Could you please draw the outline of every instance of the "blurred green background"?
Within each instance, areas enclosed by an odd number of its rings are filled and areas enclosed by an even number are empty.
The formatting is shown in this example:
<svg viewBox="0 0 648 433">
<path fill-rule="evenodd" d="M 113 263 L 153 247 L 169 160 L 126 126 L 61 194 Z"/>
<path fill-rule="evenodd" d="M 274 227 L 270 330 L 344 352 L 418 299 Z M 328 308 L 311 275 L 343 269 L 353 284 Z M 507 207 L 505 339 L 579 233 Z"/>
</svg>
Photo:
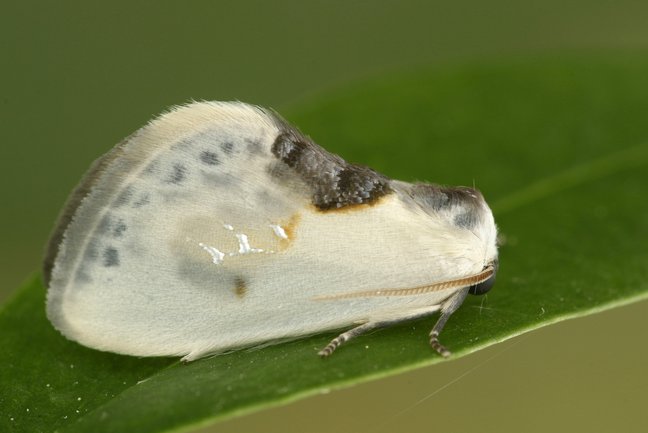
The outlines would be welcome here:
<svg viewBox="0 0 648 433">
<path fill-rule="evenodd" d="M 644 1 L 456 1 L 316 1 L 307 2 L 197 1 L 184 2 L 148 1 L 96 3 L 80 2 L 15 2 L 4 4 L 0 16 L 0 44 L 2 51 L 0 110 L 0 185 L 2 201 L 0 232 L 0 302 L 31 272 L 39 268 L 42 250 L 61 205 L 91 161 L 168 106 L 193 99 L 240 100 L 276 108 L 281 112 L 371 78 L 422 68 L 437 68 L 509 58 L 593 53 L 648 52 L 648 3 Z M 648 302 L 572 322 L 562 323 L 455 361 L 225 422 L 207 431 L 385 431 L 400 430 L 487 431 L 646 431 L 648 423 L 642 410 L 648 400 L 648 350 L 632 331 L 645 327 Z"/>
</svg>

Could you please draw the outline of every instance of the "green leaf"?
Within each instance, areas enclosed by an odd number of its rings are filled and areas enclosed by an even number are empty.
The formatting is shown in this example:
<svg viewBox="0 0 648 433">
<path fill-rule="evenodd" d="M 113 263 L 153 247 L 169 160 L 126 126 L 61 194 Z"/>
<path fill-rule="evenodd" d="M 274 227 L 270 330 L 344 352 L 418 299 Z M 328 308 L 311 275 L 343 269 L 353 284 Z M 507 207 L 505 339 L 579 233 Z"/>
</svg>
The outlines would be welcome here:
<svg viewBox="0 0 648 433">
<path fill-rule="evenodd" d="M 493 206 L 503 237 L 498 282 L 486 298 L 470 297 L 449 323 L 441 339 L 458 357 L 541 326 L 648 297 L 648 199 L 648 128 L 648 63 L 641 55 L 602 60 L 580 59 L 511 62 L 507 64 L 474 66 L 395 77 L 351 88 L 301 108 L 288 117 L 319 143 L 353 161 L 367 164 L 396 178 L 478 186 Z M 27 283 L 0 313 L 0 431 L 120 432 L 124 431 L 153 432 L 181 430 L 343 386 L 442 361 L 426 344 L 431 319 L 413 322 L 358 338 L 341 348 L 331 359 L 321 360 L 315 353 L 333 337 L 331 333 L 254 350 L 244 350 L 183 365 L 173 358 L 142 359 L 99 352 L 79 346 L 61 337 L 47 322 L 44 312 L 45 291 L 37 276 Z"/>
</svg>

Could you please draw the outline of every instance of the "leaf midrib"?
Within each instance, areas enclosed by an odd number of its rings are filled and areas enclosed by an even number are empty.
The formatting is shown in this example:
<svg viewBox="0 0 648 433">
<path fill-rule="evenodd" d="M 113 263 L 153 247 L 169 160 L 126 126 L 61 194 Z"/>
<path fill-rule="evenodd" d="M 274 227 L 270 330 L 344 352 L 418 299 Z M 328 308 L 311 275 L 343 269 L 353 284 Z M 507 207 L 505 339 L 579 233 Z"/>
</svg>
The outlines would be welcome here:
<svg viewBox="0 0 648 433">
<path fill-rule="evenodd" d="M 617 152 L 610 153 L 584 163 L 575 165 L 558 172 L 553 175 L 542 178 L 495 201 L 491 207 L 496 214 L 501 215 L 538 201 L 555 193 L 573 188 L 591 181 L 605 177 L 627 168 L 648 164 L 648 142 L 626 148 Z"/>
</svg>

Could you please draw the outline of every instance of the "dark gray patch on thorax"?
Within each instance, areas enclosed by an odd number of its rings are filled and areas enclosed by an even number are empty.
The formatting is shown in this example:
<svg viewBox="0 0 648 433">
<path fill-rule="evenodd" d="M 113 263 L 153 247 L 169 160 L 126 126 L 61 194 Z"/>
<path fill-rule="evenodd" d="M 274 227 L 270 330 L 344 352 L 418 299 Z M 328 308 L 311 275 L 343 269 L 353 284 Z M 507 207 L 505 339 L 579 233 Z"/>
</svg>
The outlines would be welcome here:
<svg viewBox="0 0 648 433">
<path fill-rule="evenodd" d="M 418 183 L 413 185 L 410 193 L 412 197 L 432 208 L 435 210 L 440 210 L 444 208 L 449 208 L 458 205 L 463 205 L 467 204 L 472 207 L 480 207 L 483 202 L 483 197 L 479 191 L 472 188 L 459 186 L 457 187 L 448 187 L 434 184 Z"/>
<path fill-rule="evenodd" d="M 373 203 L 383 196 L 392 192 L 390 181 L 387 177 L 367 167 L 348 163 L 338 156 L 328 152 L 287 124 L 280 124 L 282 131 L 275 140 L 272 146 L 272 153 L 281 161 L 296 172 L 302 180 L 311 188 L 312 202 L 321 211 L 340 209 L 348 206 Z M 282 172 L 276 168 L 272 171 Z"/>
<path fill-rule="evenodd" d="M 429 184 L 420 183 L 411 185 L 411 187 L 407 192 L 411 199 L 421 207 L 424 211 L 447 216 L 451 223 L 458 227 L 469 230 L 475 227 L 479 222 L 484 211 L 483 205 L 484 201 L 482 194 L 478 190 L 467 187 L 447 187 L 434 184 Z"/>
<path fill-rule="evenodd" d="M 477 223 L 479 219 L 477 214 L 473 211 L 469 211 L 455 215 L 453 221 L 454 225 L 466 229 L 472 229 Z"/>
</svg>

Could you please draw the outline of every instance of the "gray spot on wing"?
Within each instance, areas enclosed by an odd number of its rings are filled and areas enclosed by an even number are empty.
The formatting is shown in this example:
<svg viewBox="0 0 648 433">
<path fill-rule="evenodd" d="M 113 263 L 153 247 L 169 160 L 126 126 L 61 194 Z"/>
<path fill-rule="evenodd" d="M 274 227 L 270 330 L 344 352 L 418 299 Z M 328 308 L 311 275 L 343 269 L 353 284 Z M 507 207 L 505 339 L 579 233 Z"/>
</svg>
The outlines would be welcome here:
<svg viewBox="0 0 648 433">
<path fill-rule="evenodd" d="M 103 265 L 106 267 L 114 267 L 119 266 L 120 263 L 119 252 L 116 248 L 112 247 L 106 247 L 103 252 Z"/>
<path fill-rule="evenodd" d="M 205 151 L 201 152 L 200 157 L 201 162 L 207 165 L 214 166 L 220 163 L 220 161 L 217 154 L 211 151 Z"/>
<path fill-rule="evenodd" d="M 97 260 L 98 256 L 99 256 L 98 251 L 97 243 L 95 240 L 91 240 L 93 241 L 90 241 L 85 250 L 83 256 L 83 262 L 86 263 L 91 263 Z"/>
<path fill-rule="evenodd" d="M 328 152 L 289 126 L 283 124 L 283 132 L 279 134 L 272 146 L 272 152 L 281 161 L 296 172 L 299 176 L 311 189 L 313 204 L 322 211 L 340 209 L 352 205 L 371 204 L 383 196 L 392 192 L 389 178 L 367 167 L 348 163 L 338 156 Z"/>
<path fill-rule="evenodd" d="M 112 214 L 106 213 L 101 219 L 98 224 L 96 230 L 97 234 L 100 235 L 104 235 L 110 231 L 113 223 L 113 219 L 111 215 Z"/>
<path fill-rule="evenodd" d="M 235 145 L 231 140 L 231 136 L 217 126 L 214 126 L 207 129 L 200 131 L 180 140 L 172 145 L 170 149 L 179 150 L 186 154 L 197 145 L 204 150 L 215 151 L 219 148 L 223 153 L 228 154 L 234 153 L 233 152 Z"/>
<path fill-rule="evenodd" d="M 149 162 L 145 168 L 143 173 L 146 175 L 152 175 L 158 172 L 159 171 L 160 159 L 156 158 L 157 159 L 153 159 L 150 163 Z"/>
<path fill-rule="evenodd" d="M 263 152 L 263 146 L 261 142 L 257 140 L 247 139 L 245 139 L 246 145 L 246 149 L 249 154 L 254 155 L 259 154 Z"/>
<path fill-rule="evenodd" d="M 232 288 L 237 275 L 230 272 L 221 266 L 216 266 L 210 261 L 197 261 L 179 257 L 176 270 L 179 277 L 185 282 L 189 283 L 195 288 L 207 292 L 224 300 L 228 300 L 232 298 Z"/>
<path fill-rule="evenodd" d="M 240 183 L 239 179 L 231 174 L 226 173 L 200 172 L 204 183 L 208 185 L 213 186 L 220 188 L 226 187 L 231 188 L 236 187 Z"/>
<path fill-rule="evenodd" d="M 81 284 L 87 284 L 89 283 L 93 280 L 87 272 L 85 267 L 81 266 L 77 270 L 75 274 L 75 283 L 76 285 Z"/>
<path fill-rule="evenodd" d="M 118 238 L 122 237 L 127 228 L 127 226 L 123 219 L 119 219 L 115 224 L 113 228 L 112 229 L 112 233 L 113 237 Z"/>
<path fill-rule="evenodd" d="M 182 183 L 185 179 L 187 174 L 187 170 L 186 166 L 180 163 L 173 163 L 171 172 L 166 178 L 165 182 L 178 185 Z"/>
<path fill-rule="evenodd" d="M 232 154 L 234 145 L 231 141 L 227 140 L 227 141 L 222 142 L 220 146 L 222 151 L 227 154 Z"/>
<path fill-rule="evenodd" d="M 146 192 L 143 192 L 133 204 L 133 208 L 139 208 L 145 206 L 150 203 L 150 193 Z"/>
</svg>

